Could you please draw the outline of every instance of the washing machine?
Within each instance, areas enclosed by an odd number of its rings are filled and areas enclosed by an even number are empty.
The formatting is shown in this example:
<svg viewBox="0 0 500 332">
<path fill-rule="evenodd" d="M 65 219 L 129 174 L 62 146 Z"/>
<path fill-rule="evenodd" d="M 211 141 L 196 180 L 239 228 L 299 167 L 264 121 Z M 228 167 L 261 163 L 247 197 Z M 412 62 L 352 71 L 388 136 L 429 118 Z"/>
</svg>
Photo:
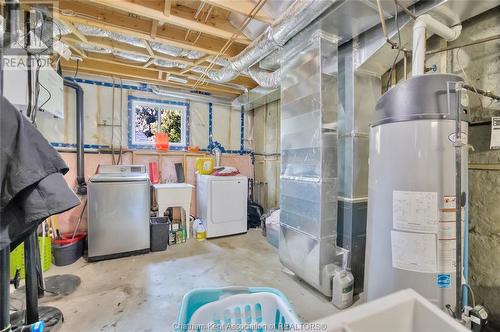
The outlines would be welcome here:
<svg viewBox="0 0 500 332">
<path fill-rule="evenodd" d="M 197 215 L 204 223 L 207 233 L 207 238 L 211 238 L 236 234 L 247 232 L 247 210 L 248 180 L 246 176 L 239 175 L 233 176 L 223 176 L 203 175 L 197 174 Z"/>
<path fill-rule="evenodd" d="M 149 252 L 150 245 L 149 222 L 150 198 L 150 184 L 145 165 L 99 165 L 98 174 L 91 177 L 88 186 L 88 261 L 94 261 Z"/>
</svg>

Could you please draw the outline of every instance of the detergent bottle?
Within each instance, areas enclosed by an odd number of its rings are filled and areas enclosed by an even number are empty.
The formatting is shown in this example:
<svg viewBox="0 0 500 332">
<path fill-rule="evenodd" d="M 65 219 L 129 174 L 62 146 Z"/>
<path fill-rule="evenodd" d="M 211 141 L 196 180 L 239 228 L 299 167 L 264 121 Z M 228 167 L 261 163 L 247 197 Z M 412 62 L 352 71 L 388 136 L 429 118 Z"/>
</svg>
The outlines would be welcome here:
<svg viewBox="0 0 500 332">
<path fill-rule="evenodd" d="M 195 230 L 196 228 L 196 238 L 198 241 L 202 241 L 206 239 L 206 229 L 203 223 L 204 222 L 199 219 L 198 219 L 195 221 L 196 225 Z"/>
</svg>

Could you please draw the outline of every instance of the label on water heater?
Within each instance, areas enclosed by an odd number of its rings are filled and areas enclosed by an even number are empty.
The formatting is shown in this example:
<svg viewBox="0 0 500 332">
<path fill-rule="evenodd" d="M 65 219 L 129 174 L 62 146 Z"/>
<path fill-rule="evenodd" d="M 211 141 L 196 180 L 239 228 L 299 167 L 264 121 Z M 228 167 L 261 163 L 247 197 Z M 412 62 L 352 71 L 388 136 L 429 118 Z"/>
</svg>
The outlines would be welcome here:
<svg viewBox="0 0 500 332">
<path fill-rule="evenodd" d="M 436 280 L 437 286 L 440 288 L 451 288 L 451 274 L 438 274 Z"/>
<path fill-rule="evenodd" d="M 492 122 L 491 131 L 491 136 L 490 149 L 500 149 L 500 117 L 492 117 L 491 122 Z"/>
</svg>

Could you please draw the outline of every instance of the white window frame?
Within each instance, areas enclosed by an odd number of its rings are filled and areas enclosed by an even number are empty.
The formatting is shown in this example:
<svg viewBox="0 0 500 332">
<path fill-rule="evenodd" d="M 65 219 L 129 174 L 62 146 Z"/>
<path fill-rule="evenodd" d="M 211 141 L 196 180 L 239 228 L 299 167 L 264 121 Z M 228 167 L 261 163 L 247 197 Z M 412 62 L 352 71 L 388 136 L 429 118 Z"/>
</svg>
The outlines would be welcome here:
<svg viewBox="0 0 500 332">
<path fill-rule="evenodd" d="M 131 128 L 132 132 L 130 133 L 131 137 L 131 142 L 133 147 L 154 147 L 156 142 L 137 142 L 135 136 L 136 110 L 137 106 L 147 105 L 153 108 L 166 109 L 166 108 L 174 110 L 177 110 L 181 112 L 181 142 L 169 142 L 169 146 L 178 147 L 185 147 L 186 145 L 187 125 L 186 121 L 188 106 L 186 105 L 176 105 L 172 102 L 166 101 L 145 101 L 133 99 L 131 105 Z M 157 132 L 160 132 L 161 124 L 161 114 L 158 114 L 158 125 Z"/>
</svg>

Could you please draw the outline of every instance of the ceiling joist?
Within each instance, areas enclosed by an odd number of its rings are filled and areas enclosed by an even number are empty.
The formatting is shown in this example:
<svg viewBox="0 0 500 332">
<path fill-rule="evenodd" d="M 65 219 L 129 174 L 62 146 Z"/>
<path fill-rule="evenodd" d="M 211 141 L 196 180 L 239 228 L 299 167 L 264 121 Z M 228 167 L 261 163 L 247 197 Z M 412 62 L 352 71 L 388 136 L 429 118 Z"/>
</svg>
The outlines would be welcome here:
<svg viewBox="0 0 500 332">
<path fill-rule="evenodd" d="M 114 10 L 118 10 L 140 16 L 157 21 L 161 24 L 169 24 L 183 28 L 188 29 L 221 38 L 226 39 L 230 39 L 237 30 L 233 27 L 227 24 L 225 24 L 224 28 L 216 26 L 219 24 L 207 24 L 194 20 L 192 16 L 188 15 L 184 15 L 181 11 L 170 9 L 170 15 L 165 15 L 165 11 L 160 11 L 140 4 L 125 0 L 115 0 L 111 1 L 107 0 L 88 0 L 92 3 L 113 8 Z M 245 44 L 249 44 L 250 40 L 244 36 L 236 38 L 235 42 Z"/>
<path fill-rule="evenodd" d="M 241 75 L 231 81 L 233 85 L 213 82 L 201 76 L 199 70 L 191 71 L 194 67 L 208 68 L 208 59 L 214 55 L 218 55 L 230 38 L 238 38 L 221 56 L 231 57 L 240 53 L 250 41 L 239 33 L 229 21 L 229 17 L 232 12 L 244 15 L 251 13 L 254 7 L 251 0 L 226 1 L 222 0 L 150 0 L 146 1 L 128 0 L 61 0 L 54 3 L 54 17 L 62 22 L 72 34 L 62 36 L 62 40 L 84 61 L 61 61 L 63 69 L 87 74 L 113 76 L 171 87 L 190 89 L 196 85 L 199 90 L 217 94 L 239 96 L 244 90 L 253 88 L 257 85 L 251 78 Z M 86 35 L 78 29 L 78 25 L 85 25 L 143 40 L 144 47 L 134 46 L 112 38 Z M 188 50 L 203 52 L 204 56 L 198 59 L 170 56 L 153 50 L 149 42 L 158 42 Z M 82 43 L 113 50 L 113 55 L 86 51 Z M 119 51 L 139 56 L 146 57 L 147 61 L 142 62 L 124 59 L 114 52 Z M 185 68 L 158 66 L 156 60 L 161 60 L 183 64 Z M 182 83 L 167 80 L 170 75 L 185 78 L 188 82 Z M 266 22 L 271 20 L 264 14 L 257 14 L 257 19 Z M 188 31 L 195 32 L 189 35 Z"/>
<path fill-rule="evenodd" d="M 115 76 L 124 79 L 131 79 L 164 86 L 179 88 L 186 88 L 186 86 L 192 86 L 197 80 L 188 78 L 188 84 L 177 83 L 158 78 L 165 73 L 169 74 L 171 72 L 155 70 L 148 68 L 144 68 L 139 66 L 119 63 L 113 60 L 93 59 L 88 58 L 77 66 L 80 73 L 95 75 Z M 219 94 L 238 96 L 242 92 L 239 90 L 234 88 L 208 84 L 206 85 L 200 85 L 197 89 L 204 91 Z M 70 71 L 76 71 L 77 62 L 62 59 L 61 61 L 62 69 Z"/>
<path fill-rule="evenodd" d="M 153 54 L 151 55 L 148 50 L 136 47 L 110 40 L 106 38 L 98 37 L 88 37 L 88 44 L 99 47 L 110 48 L 115 50 L 129 53 L 144 56 L 149 56 L 155 59 L 159 59 L 167 61 L 174 61 L 183 64 L 188 65 L 192 65 L 194 64 L 193 60 L 185 59 L 177 57 L 173 57 L 165 55 L 156 54 L 153 50 Z M 70 37 L 63 36 L 62 39 L 65 42 L 71 45 L 76 46 L 80 40 Z"/>
<path fill-rule="evenodd" d="M 76 24 L 82 24 L 97 27 L 109 31 L 147 40 L 164 43 L 173 46 L 214 55 L 218 54 L 226 42 L 225 39 L 209 36 L 202 34 L 195 43 L 184 39 L 185 34 L 185 30 L 176 26 L 168 25 L 164 25 L 158 28 L 155 38 L 151 38 L 151 20 L 142 19 L 125 14 L 111 11 L 108 8 L 104 9 L 95 7 L 83 2 L 62 0 L 58 3 L 61 11 L 70 11 L 72 15 L 65 15 L 55 12 L 54 16 L 59 19 Z M 246 46 L 241 44 L 235 44 L 226 52 L 225 56 L 231 57 L 239 53 Z"/>
<path fill-rule="evenodd" d="M 233 12 L 246 16 L 250 15 L 252 11 L 256 4 L 256 3 L 250 0 L 203 0 L 209 4 Z M 258 12 L 253 18 L 257 20 L 266 23 L 271 24 L 274 20 L 263 12 Z"/>
<path fill-rule="evenodd" d="M 172 1 L 170 0 L 165 0 L 164 5 L 164 14 L 165 16 L 169 16 L 170 14 L 172 3 Z"/>
</svg>

